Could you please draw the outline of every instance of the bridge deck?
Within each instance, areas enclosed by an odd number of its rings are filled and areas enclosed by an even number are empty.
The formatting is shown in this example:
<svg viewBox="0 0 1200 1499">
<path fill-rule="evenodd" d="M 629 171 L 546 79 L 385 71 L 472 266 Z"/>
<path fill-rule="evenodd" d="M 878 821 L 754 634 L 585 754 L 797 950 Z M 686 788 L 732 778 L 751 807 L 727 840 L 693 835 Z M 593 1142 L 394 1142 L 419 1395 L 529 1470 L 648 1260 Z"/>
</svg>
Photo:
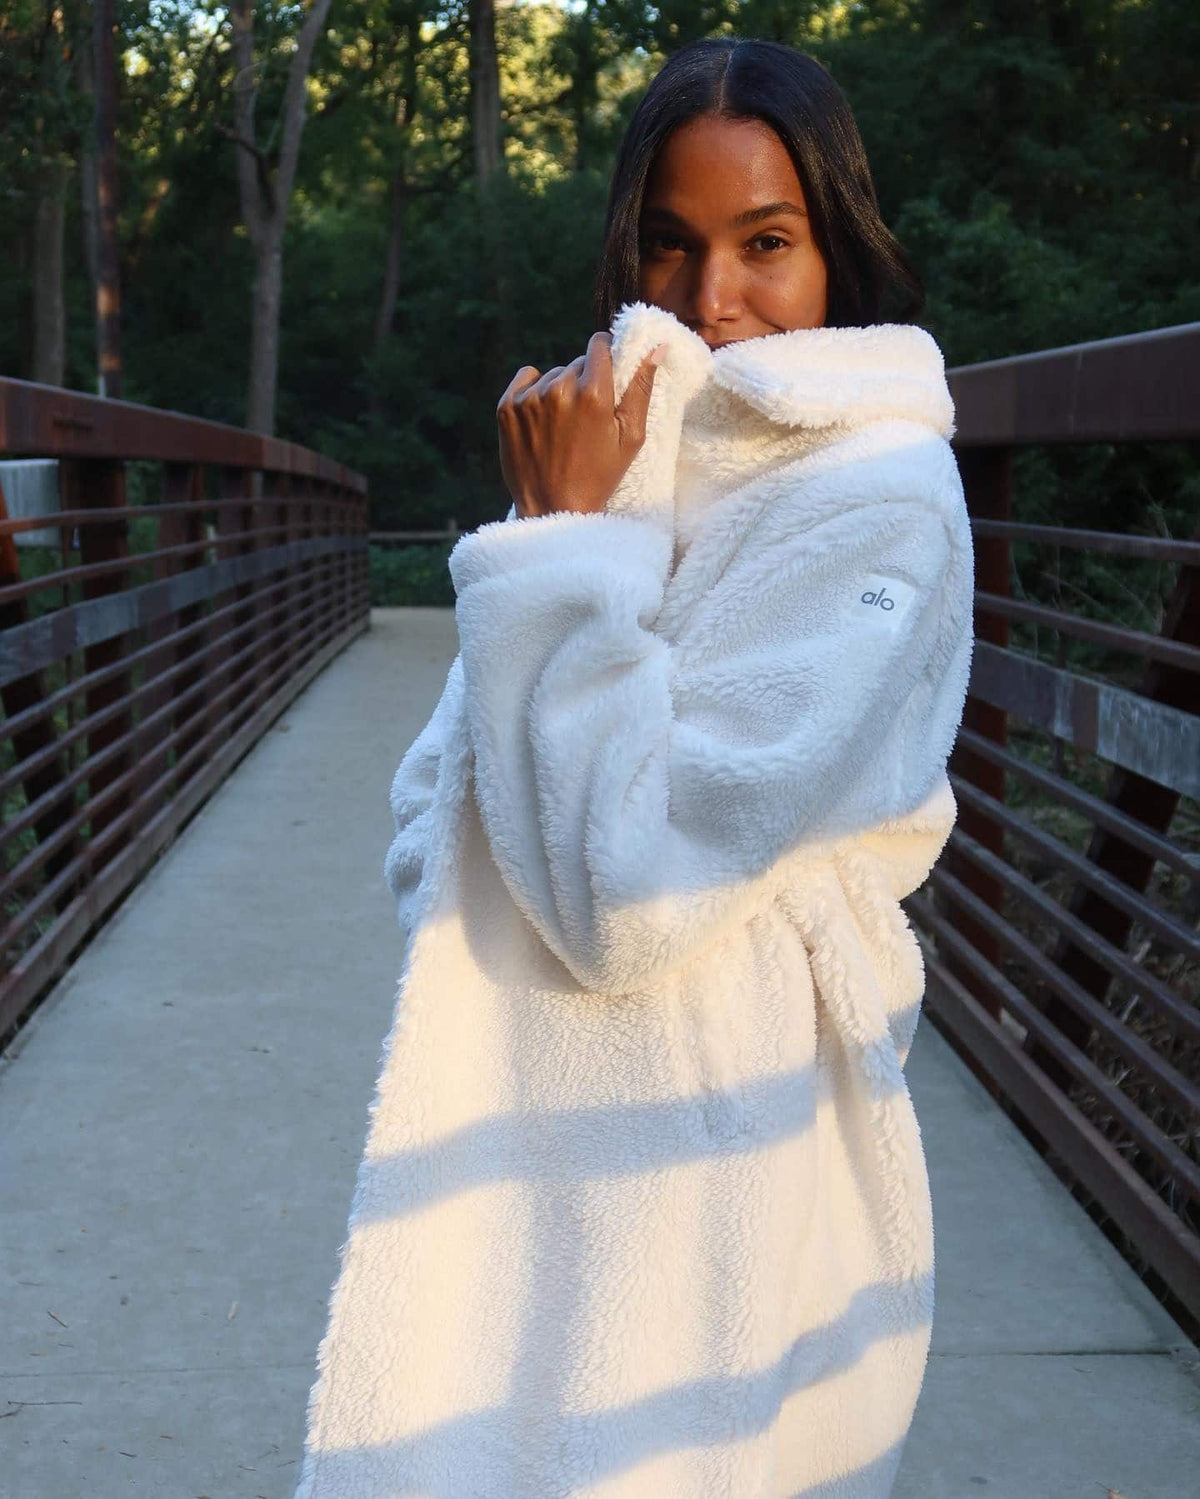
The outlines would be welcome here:
<svg viewBox="0 0 1200 1499">
<path fill-rule="evenodd" d="M 400 941 L 381 867 L 390 829 L 386 792 L 397 758 L 431 711 L 456 645 L 452 610 L 373 610 L 372 625 L 298 698 L 139 885 L 16 1040 L 0 1071 L 0 1266 L 0 1461 L 13 1499 L 165 1494 L 174 1499 L 289 1499 L 297 1476 L 304 1412 L 398 966 Z M 938 1235 L 938 1300 L 931 1361 L 894 1499 L 1103 1497 L 1108 1487 L 1131 1499 L 1178 1499 L 1194 1478 L 1198 1436 L 1196 1352 L 927 1022 L 920 1025 L 909 1072 L 929 1158 Z"/>
</svg>

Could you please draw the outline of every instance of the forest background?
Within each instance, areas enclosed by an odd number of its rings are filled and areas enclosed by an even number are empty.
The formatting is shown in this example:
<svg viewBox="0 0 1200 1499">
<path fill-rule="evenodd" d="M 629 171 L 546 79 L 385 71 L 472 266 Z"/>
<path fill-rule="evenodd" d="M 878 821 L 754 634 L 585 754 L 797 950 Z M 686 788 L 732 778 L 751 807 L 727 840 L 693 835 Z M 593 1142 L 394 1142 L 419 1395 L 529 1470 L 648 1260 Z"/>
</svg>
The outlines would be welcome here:
<svg viewBox="0 0 1200 1499">
<path fill-rule="evenodd" d="M 953 365 L 1200 319 L 1200 7 L 1192 0 L 663 0 L 512 0 L 306 0 L 95 0 L 111 43 L 115 96 L 113 263 L 105 271 L 102 214 L 98 217 L 94 6 L 85 0 L 0 0 L 0 373 L 94 391 L 107 338 L 111 394 L 295 438 L 369 475 L 373 529 L 468 528 L 507 512 L 496 456 L 495 401 L 518 366 L 563 364 L 582 351 L 592 330 L 591 287 L 615 145 L 645 85 L 672 49 L 699 35 L 735 34 L 784 40 L 819 58 L 847 93 L 863 134 L 884 213 L 927 285 L 926 325 Z M 1182 444 L 1137 451 L 1096 448 L 1024 455 L 1018 476 L 1020 518 L 1187 537 L 1196 523 L 1200 481 L 1194 450 Z M 375 555 L 373 600 L 453 603 L 442 546 Z M 119 317 L 106 333 L 94 310 L 106 273 L 119 288 Z"/>
</svg>

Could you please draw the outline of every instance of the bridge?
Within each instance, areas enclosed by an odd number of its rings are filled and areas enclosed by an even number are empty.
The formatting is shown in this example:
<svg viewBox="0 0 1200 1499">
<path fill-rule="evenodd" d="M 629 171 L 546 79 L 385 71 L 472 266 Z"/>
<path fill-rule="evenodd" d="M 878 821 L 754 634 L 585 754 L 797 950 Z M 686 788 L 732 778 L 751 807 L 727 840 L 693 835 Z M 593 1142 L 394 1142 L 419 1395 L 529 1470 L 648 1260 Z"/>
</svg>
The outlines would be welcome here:
<svg viewBox="0 0 1200 1499">
<path fill-rule="evenodd" d="M 0 379 L 0 485 L 38 492 L 52 472 L 53 505 L 0 511 L 0 666 L 5 922 L 0 980 L 3 1280 L 0 1468 L 15 1499 L 151 1494 L 287 1499 L 298 1474 L 304 1415 L 400 959 L 401 938 L 382 876 L 391 772 L 432 708 L 456 648 L 453 610 L 371 604 L 367 497 L 361 477 L 303 448 L 174 414 Z M 1104 442 L 1131 452 L 1199 437 L 1200 324 L 954 370 L 958 451 L 977 545 L 977 654 L 966 718 L 950 767 L 961 817 L 939 867 L 906 904 L 926 957 L 929 988 L 908 1071 L 930 1167 L 938 1247 L 938 1298 L 930 1362 L 896 1497 L 1180 1499 L 1194 1480 L 1200 1401 L 1199 987 L 1200 541 L 1015 521 L 1014 469 L 1025 446 Z M 1103 559 L 1142 586 L 1165 577 L 1158 629 L 1136 629 L 1037 579 L 1070 577 L 1063 555 Z"/>
</svg>

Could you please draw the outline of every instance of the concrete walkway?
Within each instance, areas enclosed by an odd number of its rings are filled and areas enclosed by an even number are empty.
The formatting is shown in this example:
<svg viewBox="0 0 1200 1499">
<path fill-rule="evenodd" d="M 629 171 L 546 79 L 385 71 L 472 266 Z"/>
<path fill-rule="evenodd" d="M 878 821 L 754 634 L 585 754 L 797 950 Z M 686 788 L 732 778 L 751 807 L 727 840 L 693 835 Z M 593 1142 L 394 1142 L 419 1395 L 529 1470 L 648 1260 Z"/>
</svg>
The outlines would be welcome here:
<svg viewBox="0 0 1200 1499">
<path fill-rule="evenodd" d="M 451 610 L 374 610 L 372 625 L 297 699 L 138 886 L 12 1046 L 0 1069 L 0 1492 L 8 1499 L 92 1499 L 151 1494 L 187 1499 L 289 1499 L 298 1474 L 305 1410 L 399 965 L 401 940 L 381 870 L 391 828 L 386 792 L 400 755 L 431 712 L 456 646 Z M 1103 1499 L 1184 1499 L 1200 1488 L 1200 1386 L 1188 1363 L 1197 1353 L 927 1023 L 920 1025 L 909 1072 L 929 1158 L 938 1235 L 937 1309 L 931 1361 L 894 1499 Z"/>
</svg>

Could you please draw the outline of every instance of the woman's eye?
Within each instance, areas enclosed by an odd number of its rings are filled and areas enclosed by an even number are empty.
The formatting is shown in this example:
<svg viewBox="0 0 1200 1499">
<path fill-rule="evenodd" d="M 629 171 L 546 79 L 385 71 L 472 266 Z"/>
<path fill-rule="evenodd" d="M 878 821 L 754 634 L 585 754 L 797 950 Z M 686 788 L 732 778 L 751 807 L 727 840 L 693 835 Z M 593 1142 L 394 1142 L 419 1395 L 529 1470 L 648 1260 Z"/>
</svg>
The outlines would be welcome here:
<svg viewBox="0 0 1200 1499">
<path fill-rule="evenodd" d="M 676 250 L 684 248 L 683 243 L 678 236 L 660 233 L 648 235 L 643 238 L 643 248 L 652 253 L 671 253 Z"/>
<path fill-rule="evenodd" d="M 643 253 L 654 255 L 669 255 L 681 252 L 687 253 L 688 245 L 677 235 L 665 232 L 648 233 L 642 237 L 641 246 Z M 780 236 L 772 234 L 763 234 L 752 239 L 749 243 L 752 248 L 763 253 L 773 254 L 789 247 L 789 242 Z"/>
</svg>

